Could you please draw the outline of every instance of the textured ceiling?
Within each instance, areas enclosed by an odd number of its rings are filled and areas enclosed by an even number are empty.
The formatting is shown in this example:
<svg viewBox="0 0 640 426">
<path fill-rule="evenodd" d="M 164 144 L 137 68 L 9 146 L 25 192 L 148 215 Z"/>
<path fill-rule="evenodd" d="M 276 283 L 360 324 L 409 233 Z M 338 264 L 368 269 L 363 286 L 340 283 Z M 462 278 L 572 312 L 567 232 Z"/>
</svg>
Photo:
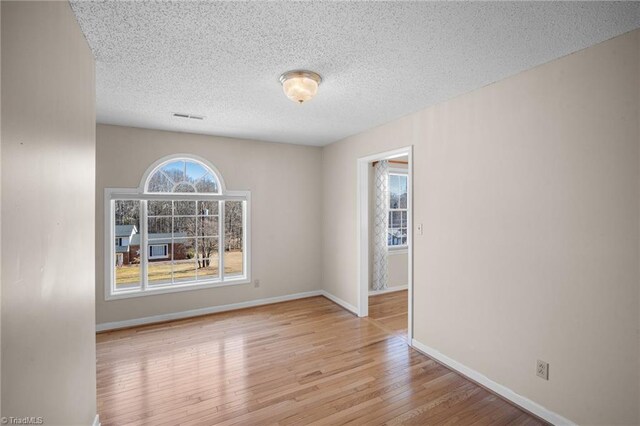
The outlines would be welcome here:
<svg viewBox="0 0 640 426">
<path fill-rule="evenodd" d="M 437 2 L 172 2 L 72 1 L 72 7 L 96 57 L 98 122 L 104 123 L 312 145 L 324 145 L 493 82 L 551 60 L 640 27 L 640 4 L 628 2 L 502 2 L 480 3 Z M 277 78 L 283 71 L 301 68 L 310 69 L 324 76 L 317 97 L 302 106 L 286 99 Z M 206 116 L 202 121 L 171 117 L 172 111 Z"/>
</svg>

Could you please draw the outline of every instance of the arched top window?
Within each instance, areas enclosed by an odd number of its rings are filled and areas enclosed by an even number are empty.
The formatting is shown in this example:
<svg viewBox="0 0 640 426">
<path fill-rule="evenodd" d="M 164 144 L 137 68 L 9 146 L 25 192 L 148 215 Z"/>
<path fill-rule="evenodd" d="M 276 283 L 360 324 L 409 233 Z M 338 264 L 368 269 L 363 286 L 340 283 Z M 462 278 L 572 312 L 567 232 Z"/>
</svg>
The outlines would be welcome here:
<svg viewBox="0 0 640 426">
<path fill-rule="evenodd" d="M 144 189 L 145 193 L 197 193 L 220 194 L 222 191 L 221 179 L 214 169 L 200 161 L 188 158 L 175 158 L 161 163 L 155 167 L 147 177 Z"/>
<path fill-rule="evenodd" d="M 222 175 L 206 159 L 186 154 L 175 154 L 158 160 L 148 167 L 137 188 L 105 188 L 105 300 L 132 297 L 251 282 L 250 269 L 250 191 L 227 190 Z"/>
</svg>

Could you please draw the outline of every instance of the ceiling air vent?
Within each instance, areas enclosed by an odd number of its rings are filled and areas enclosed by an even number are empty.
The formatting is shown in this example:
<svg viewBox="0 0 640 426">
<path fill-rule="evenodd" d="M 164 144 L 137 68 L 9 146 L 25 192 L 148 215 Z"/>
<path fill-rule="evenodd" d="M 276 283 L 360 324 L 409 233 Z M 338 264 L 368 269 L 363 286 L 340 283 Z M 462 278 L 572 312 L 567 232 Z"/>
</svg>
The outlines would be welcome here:
<svg viewBox="0 0 640 426">
<path fill-rule="evenodd" d="M 202 116 L 189 114 L 183 113 L 172 113 L 172 115 L 173 117 L 189 119 L 198 120 L 202 120 L 206 117 Z"/>
</svg>

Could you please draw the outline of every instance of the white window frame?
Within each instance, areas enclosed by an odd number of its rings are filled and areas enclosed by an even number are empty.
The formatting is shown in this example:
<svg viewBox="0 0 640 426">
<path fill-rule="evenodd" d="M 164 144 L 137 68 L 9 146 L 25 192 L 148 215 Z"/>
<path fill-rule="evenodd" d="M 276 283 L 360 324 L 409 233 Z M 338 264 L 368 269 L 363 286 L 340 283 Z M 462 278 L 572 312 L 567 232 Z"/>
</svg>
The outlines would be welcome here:
<svg viewBox="0 0 640 426">
<path fill-rule="evenodd" d="M 210 288 L 251 283 L 251 222 L 250 218 L 251 195 L 250 191 L 227 191 L 221 174 L 211 163 L 200 157 L 188 154 L 178 154 L 161 158 L 152 164 L 145 173 L 138 188 L 105 188 L 104 193 L 105 277 L 105 300 L 112 300 Z M 177 284 L 157 285 L 149 286 L 146 271 L 148 262 L 147 243 L 146 203 L 151 200 L 178 201 L 182 200 L 197 201 L 220 201 L 218 224 L 219 270 L 218 276 L 210 279 Z M 115 290 L 115 244 L 115 231 L 114 210 L 115 200 L 139 200 L 141 204 L 140 227 L 140 251 L 145 252 L 145 256 L 141 256 L 141 282 L 139 288 Z M 208 167 L 219 181 L 219 193 L 145 193 L 147 181 L 155 170 L 167 163 L 178 160 L 197 161 Z M 224 201 L 243 201 L 243 207 L 243 274 L 224 275 L 224 244 L 225 240 L 224 223 Z"/>
<path fill-rule="evenodd" d="M 114 242 L 116 247 L 123 247 L 122 243 L 123 239 L 122 237 L 115 237 Z"/>
<path fill-rule="evenodd" d="M 387 241 L 387 248 L 390 255 L 396 254 L 400 254 L 408 252 L 408 243 L 403 245 L 389 245 Z M 408 186 L 408 170 L 399 168 L 390 168 L 388 172 L 388 176 L 395 175 L 401 175 L 406 177 Z M 409 209 L 408 211 L 408 204 L 406 209 L 393 209 L 393 211 L 405 211 L 407 215 L 407 224 L 408 226 Z M 390 228 L 388 214 L 387 216 L 387 236 Z M 387 204 L 388 212 L 392 211 L 390 207 L 390 198 Z M 410 231 L 407 225 L 407 233 Z M 390 186 L 389 188 L 389 195 L 390 193 Z M 387 239 L 388 242 L 388 236 Z"/>
</svg>

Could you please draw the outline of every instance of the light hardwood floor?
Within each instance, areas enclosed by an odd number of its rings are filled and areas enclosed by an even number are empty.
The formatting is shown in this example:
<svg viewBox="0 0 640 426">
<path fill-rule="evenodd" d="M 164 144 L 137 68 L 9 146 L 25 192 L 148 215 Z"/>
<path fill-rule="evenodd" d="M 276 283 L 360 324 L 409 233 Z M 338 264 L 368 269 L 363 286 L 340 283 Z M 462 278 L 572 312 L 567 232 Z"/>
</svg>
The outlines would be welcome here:
<svg viewBox="0 0 640 426">
<path fill-rule="evenodd" d="M 408 291 L 404 290 L 372 296 L 369 296 L 369 318 L 391 333 L 407 340 L 408 316 Z"/>
<path fill-rule="evenodd" d="M 97 334 L 97 373 L 98 411 L 103 425 L 184 425 L 351 424 L 356 425 L 397 424 L 531 425 L 543 423 L 503 400 L 409 347 L 404 340 L 367 318 L 358 318 L 322 296 L 307 299 L 159 324 Z"/>
</svg>

